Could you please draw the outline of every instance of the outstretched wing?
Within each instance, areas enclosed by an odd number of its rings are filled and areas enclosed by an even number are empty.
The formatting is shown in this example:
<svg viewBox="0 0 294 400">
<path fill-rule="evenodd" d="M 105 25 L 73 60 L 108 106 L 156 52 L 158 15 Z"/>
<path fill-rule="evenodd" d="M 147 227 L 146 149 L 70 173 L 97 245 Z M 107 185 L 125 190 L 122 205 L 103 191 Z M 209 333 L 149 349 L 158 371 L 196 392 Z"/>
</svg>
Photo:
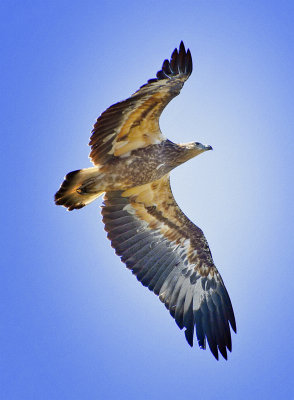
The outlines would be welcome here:
<svg viewBox="0 0 294 400">
<path fill-rule="evenodd" d="M 202 231 L 189 220 L 182 212 L 176 203 L 171 191 L 169 177 L 165 176 L 159 180 L 148 184 L 132 188 L 125 191 L 107 192 L 104 199 L 104 204 L 102 208 L 103 221 L 110 240 L 116 252 L 141 283 L 155 293 L 165 305 L 181 329 L 186 328 L 185 333 L 188 342 L 192 347 L 195 327 L 199 346 L 205 350 L 207 340 L 213 354 L 218 360 L 218 350 L 227 359 L 227 347 L 231 352 L 231 336 L 229 324 L 236 333 L 236 327 L 234 315 L 230 299 L 221 277 L 215 266 L 206 240 Z"/>
<path fill-rule="evenodd" d="M 162 68 L 157 74 L 157 78 L 150 80 L 129 98 L 113 105 L 101 114 L 94 126 L 90 140 L 91 151 L 90 156 L 92 162 L 96 165 L 103 164 L 113 156 L 121 156 L 135 149 L 145 147 L 151 144 L 159 143 L 164 139 L 159 127 L 159 118 L 166 105 L 176 96 L 180 93 L 181 88 L 192 72 L 192 60 L 189 48 L 186 52 L 183 42 L 180 43 L 179 51 L 175 48 L 170 61 L 166 60 L 163 63 Z"/>
</svg>

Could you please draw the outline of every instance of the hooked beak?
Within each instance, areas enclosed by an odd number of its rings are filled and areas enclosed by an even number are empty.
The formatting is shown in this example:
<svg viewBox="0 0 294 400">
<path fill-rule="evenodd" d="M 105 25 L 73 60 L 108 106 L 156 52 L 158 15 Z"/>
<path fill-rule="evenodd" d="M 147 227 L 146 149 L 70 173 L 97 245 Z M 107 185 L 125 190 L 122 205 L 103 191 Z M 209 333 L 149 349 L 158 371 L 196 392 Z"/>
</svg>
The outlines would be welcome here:
<svg viewBox="0 0 294 400">
<path fill-rule="evenodd" d="M 196 147 L 200 150 L 202 151 L 206 151 L 214 149 L 211 147 L 213 146 L 208 145 L 204 145 L 198 142 L 195 142 Z"/>
</svg>

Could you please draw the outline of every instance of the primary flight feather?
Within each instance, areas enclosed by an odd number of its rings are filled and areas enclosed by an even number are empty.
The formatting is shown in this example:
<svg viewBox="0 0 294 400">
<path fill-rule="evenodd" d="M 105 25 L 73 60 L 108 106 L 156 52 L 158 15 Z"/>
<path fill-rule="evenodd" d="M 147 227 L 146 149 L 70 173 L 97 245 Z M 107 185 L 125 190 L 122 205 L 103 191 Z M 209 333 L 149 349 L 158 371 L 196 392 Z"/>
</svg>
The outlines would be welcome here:
<svg viewBox="0 0 294 400">
<path fill-rule="evenodd" d="M 116 253 L 142 284 L 158 295 L 181 329 L 185 328 L 185 335 L 189 344 L 193 346 L 194 328 L 200 348 L 206 349 L 206 340 L 213 354 L 218 360 L 218 351 L 227 359 L 227 349 L 231 351 L 231 338 L 230 325 L 236 333 L 236 324 L 230 299 L 221 277 L 214 264 L 208 244 L 202 231 L 188 219 L 178 206 L 171 191 L 169 175 L 171 170 L 190 159 L 212 148 L 197 142 L 182 144 L 175 144 L 162 135 L 159 125 L 159 118 L 166 105 L 177 95 L 192 72 L 192 60 L 190 51 L 185 49 L 182 41 L 178 49 L 174 49 L 170 60 L 165 60 L 155 79 L 151 79 L 129 98 L 113 105 L 101 114 L 94 126 L 90 140 L 91 150 L 90 157 L 95 167 L 69 172 L 55 196 L 55 204 L 64 206 L 69 210 L 82 208 L 104 193 L 104 203 L 102 207 L 102 214 L 106 232 Z"/>
</svg>

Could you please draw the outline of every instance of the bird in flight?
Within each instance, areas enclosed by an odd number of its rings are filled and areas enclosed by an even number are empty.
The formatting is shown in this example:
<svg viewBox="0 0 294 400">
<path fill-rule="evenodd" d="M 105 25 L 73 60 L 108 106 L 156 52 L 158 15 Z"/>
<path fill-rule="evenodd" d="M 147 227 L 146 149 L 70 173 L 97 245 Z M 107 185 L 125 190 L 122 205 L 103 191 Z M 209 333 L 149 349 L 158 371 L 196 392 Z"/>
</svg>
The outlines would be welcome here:
<svg viewBox="0 0 294 400">
<path fill-rule="evenodd" d="M 130 97 L 111 106 L 101 114 L 94 126 L 90 140 L 91 151 L 90 158 L 94 167 L 74 171 L 67 174 L 59 190 L 55 195 L 55 204 L 65 206 L 69 211 L 82 208 L 104 193 L 104 202 L 102 208 L 102 216 L 108 236 L 116 253 L 142 284 L 154 292 L 165 305 L 181 330 L 185 328 L 185 337 L 190 346 L 193 346 L 194 330 L 200 347 L 205 350 L 207 341 L 213 356 L 218 360 L 218 351 L 227 360 L 227 350 L 232 350 L 230 326 L 236 332 L 235 317 L 229 296 L 222 279 L 215 265 L 206 239 L 201 229 L 192 223 L 181 210 L 174 199 L 170 185 L 170 172 L 177 166 L 202 153 L 212 149 L 211 146 L 195 142 L 176 144 L 164 137 L 159 126 L 159 118 L 164 108 L 180 91 L 192 72 L 192 60 L 190 50 L 181 42 L 179 48 L 174 50 L 170 60 L 164 60 L 161 70 L 157 72 L 156 78 L 151 79 Z"/>
</svg>

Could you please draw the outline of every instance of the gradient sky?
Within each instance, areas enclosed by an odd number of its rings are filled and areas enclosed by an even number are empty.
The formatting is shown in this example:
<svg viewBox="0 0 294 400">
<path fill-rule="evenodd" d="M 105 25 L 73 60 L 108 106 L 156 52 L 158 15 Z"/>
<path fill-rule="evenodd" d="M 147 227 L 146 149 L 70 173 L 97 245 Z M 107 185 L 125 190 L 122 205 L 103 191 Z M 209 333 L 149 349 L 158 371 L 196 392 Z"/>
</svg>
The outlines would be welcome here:
<svg viewBox="0 0 294 400">
<path fill-rule="evenodd" d="M 294 7 L 292 1 L 87 1 L 23 1 L 3 0 L 0 5 L 1 61 L 1 201 L 1 264 L 0 317 L 1 321 L 0 396 L 4 400 L 25 399 L 65 400 L 120 399 L 290 399 L 294 398 L 293 377 L 293 169 L 293 79 Z M 53 204 L 53 196 L 67 171 L 90 166 L 87 143 L 92 125 L 100 113 L 114 102 L 124 99 L 154 75 L 181 40 L 191 49 L 195 70 L 180 94 L 166 109 L 161 119 L 161 130 L 174 142 L 197 141 L 212 145 L 214 149 L 190 161 L 172 173 L 172 187 L 178 203 L 191 220 L 202 228 L 209 242 L 214 259 L 222 275 L 234 306 L 238 331 L 233 337 L 233 350 L 228 359 L 217 362 L 209 351 L 189 347 L 184 336 L 159 300 L 136 280 L 115 255 L 103 229 L 100 213 L 101 199 L 81 210 L 71 213 Z"/>
</svg>

